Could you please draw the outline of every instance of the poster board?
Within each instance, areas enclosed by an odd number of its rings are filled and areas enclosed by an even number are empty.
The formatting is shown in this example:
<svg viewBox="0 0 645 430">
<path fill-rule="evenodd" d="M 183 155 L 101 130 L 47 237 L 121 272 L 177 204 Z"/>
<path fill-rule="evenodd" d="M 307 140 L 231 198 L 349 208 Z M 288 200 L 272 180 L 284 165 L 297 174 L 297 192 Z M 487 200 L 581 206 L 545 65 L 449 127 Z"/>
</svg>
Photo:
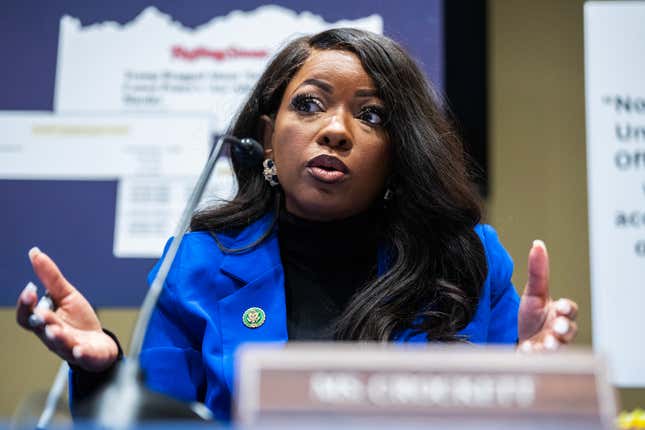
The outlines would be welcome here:
<svg viewBox="0 0 645 430">
<path fill-rule="evenodd" d="M 612 382 L 621 387 L 645 387 L 645 343 L 643 339 L 645 291 L 645 78 L 645 2 L 594 2 L 585 3 L 585 66 L 587 153 L 591 287 L 594 349 L 608 356 Z"/>
<path fill-rule="evenodd" d="M 0 117 L 30 116 L 34 111 L 63 118 L 115 118 L 127 122 L 142 114 L 168 120 L 165 128 L 184 117 L 198 122 L 207 114 L 213 135 L 221 131 L 272 53 L 295 29 L 304 34 L 332 26 L 355 26 L 386 34 L 401 43 L 415 58 L 440 91 L 443 84 L 442 0 L 414 1 L 403 8 L 392 2 L 354 1 L 331 1 L 323 4 L 292 1 L 265 2 L 249 0 L 232 3 L 197 0 L 187 5 L 167 0 L 91 4 L 78 0 L 47 3 L 11 0 L 2 5 L 10 18 L 2 23 L 0 45 L 7 59 L 0 71 L 6 89 L 0 95 Z M 159 245 L 172 230 L 132 246 L 124 245 L 123 214 L 132 213 L 124 204 L 138 190 L 178 190 L 191 182 L 189 177 L 164 187 L 169 178 L 160 171 L 152 175 L 72 175 L 68 177 L 45 177 L 41 174 L 15 175 L 0 171 L 0 204 L 7 209 L 0 214 L 0 232 L 6 243 L 0 247 L 0 281 L 5 286 L 0 295 L 0 305 L 13 306 L 21 289 L 34 277 L 25 253 L 34 245 L 53 256 L 71 282 L 78 286 L 95 306 L 138 306 L 146 290 L 145 277 L 163 248 Z M 208 146 L 210 140 L 198 131 L 175 145 Z M 0 152 L 0 164 L 16 144 L 5 140 Z M 234 66 L 238 74 L 226 90 L 221 88 Z M 212 103 L 212 91 L 227 95 Z M 148 221 L 144 229 L 156 228 L 155 220 Z M 9 130 L 0 128 L 0 136 L 8 136 Z M 192 167 L 196 174 L 204 163 Z M 154 90 L 148 80 L 157 80 Z M 180 97 L 182 92 L 196 97 Z"/>
</svg>

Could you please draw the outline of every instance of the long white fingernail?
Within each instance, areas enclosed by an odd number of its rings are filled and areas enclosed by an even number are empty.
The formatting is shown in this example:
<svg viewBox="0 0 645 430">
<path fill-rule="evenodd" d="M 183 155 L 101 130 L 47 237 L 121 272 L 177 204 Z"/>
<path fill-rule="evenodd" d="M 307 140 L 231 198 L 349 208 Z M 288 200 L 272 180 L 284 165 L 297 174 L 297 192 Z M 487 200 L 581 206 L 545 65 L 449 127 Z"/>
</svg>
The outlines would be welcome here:
<svg viewBox="0 0 645 430">
<path fill-rule="evenodd" d="M 531 341 L 524 341 L 520 346 L 520 350 L 523 352 L 529 352 L 532 350 L 532 346 L 530 342 Z"/>
<path fill-rule="evenodd" d="M 27 284 L 23 290 L 23 292 L 31 291 L 36 292 L 37 290 L 37 286 L 31 281 L 27 283 Z"/>
<path fill-rule="evenodd" d="M 544 249 L 546 252 L 546 248 L 547 249 L 545 244 L 544 241 L 537 239 L 533 241 L 533 247 L 540 247 Z"/>
<path fill-rule="evenodd" d="M 31 305 L 32 303 L 32 297 L 28 296 L 28 293 L 32 292 L 35 293 L 37 292 L 37 288 L 36 285 L 31 282 L 29 282 L 25 287 L 21 293 L 20 298 L 22 303 L 26 305 Z"/>
<path fill-rule="evenodd" d="M 550 335 L 546 335 L 544 339 L 543 344 L 545 349 L 550 351 L 554 351 L 558 349 L 559 345 L 559 343 L 554 336 Z"/>
<path fill-rule="evenodd" d="M 571 306 L 568 300 L 564 299 L 559 299 L 556 304 L 556 307 L 559 312 L 563 314 L 569 314 L 571 311 Z"/>
<path fill-rule="evenodd" d="M 554 332 L 558 334 L 559 335 L 565 335 L 569 330 L 570 326 L 569 322 L 566 318 L 562 317 L 560 317 L 555 320 L 553 327 Z"/>
<path fill-rule="evenodd" d="M 80 346 L 78 345 L 76 346 L 74 346 L 72 350 L 72 355 L 73 355 L 75 359 L 80 359 L 82 356 L 82 351 Z"/>
<path fill-rule="evenodd" d="M 31 261 L 32 260 L 36 257 L 36 256 L 42 252 L 37 246 L 33 246 L 28 252 L 28 255 Z"/>
<path fill-rule="evenodd" d="M 34 309 L 34 312 L 42 312 L 45 310 L 53 310 L 54 306 L 53 301 L 49 295 L 46 294 L 42 296 Z"/>
<path fill-rule="evenodd" d="M 41 327 L 44 323 L 44 321 L 39 315 L 33 314 L 29 316 L 28 321 L 30 327 L 35 328 Z"/>
<path fill-rule="evenodd" d="M 45 334 L 46 337 L 50 340 L 54 340 L 54 333 L 52 328 L 50 327 L 52 326 L 47 325 L 44 330 Z"/>
</svg>

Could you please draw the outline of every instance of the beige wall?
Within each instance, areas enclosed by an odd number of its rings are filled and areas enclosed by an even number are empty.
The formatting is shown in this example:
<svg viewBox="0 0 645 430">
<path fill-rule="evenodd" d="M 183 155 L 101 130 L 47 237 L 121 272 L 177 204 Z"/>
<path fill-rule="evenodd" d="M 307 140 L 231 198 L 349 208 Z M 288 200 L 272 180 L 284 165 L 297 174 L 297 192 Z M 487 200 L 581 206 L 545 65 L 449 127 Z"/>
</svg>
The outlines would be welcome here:
<svg viewBox="0 0 645 430">
<path fill-rule="evenodd" d="M 516 262 L 515 284 L 522 286 L 526 276 L 526 256 L 533 238 L 546 240 L 551 258 L 552 295 L 572 297 L 581 305 L 578 343 L 587 345 L 591 343 L 585 160 L 582 0 L 501 1 L 491 0 L 489 14 L 490 50 L 490 148 L 492 193 L 489 204 L 489 221 L 496 226 L 504 243 Z M 0 310 L 0 349 L 2 353 L 3 378 L 0 387 L 0 416 L 10 416 L 21 398 L 31 391 L 47 389 L 59 362 L 45 351 L 32 336 L 21 331 L 15 324 L 12 310 Z M 103 322 L 119 335 L 125 345 L 136 314 L 129 310 L 107 310 L 102 313 Z M 645 406 L 645 390 L 625 390 L 621 392 L 625 408 Z"/>
<path fill-rule="evenodd" d="M 581 305 L 579 342 L 590 344 L 589 293 L 584 114 L 584 77 L 583 62 L 582 1 L 546 1 L 492 1 L 489 13 L 490 21 L 489 105 L 490 121 L 491 196 L 489 200 L 489 219 L 498 229 L 504 244 L 516 261 L 515 284 L 521 287 L 526 277 L 526 257 L 533 239 L 540 238 L 546 242 L 551 259 L 552 291 L 553 296 L 568 295 Z"/>
<path fill-rule="evenodd" d="M 583 0 L 491 0 L 489 11 L 489 91 L 491 183 L 492 194 L 489 200 L 488 219 L 495 226 L 516 264 L 514 280 L 516 286 L 523 287 L 526 277 L 526 257 L 533 239 L 540 238 L 546 242 L 551 260 L 551 292 L 554 297 L 571 296 L 580 306 L 578 344 L 591 345 L 591 334 L 589 278 L 584 99 Z M 645 390 L 620 390 L 624 408 L 645 407 Z"/>
<path fill-rule="evenodd" d="M 15 322 L 15 314 L 13 309 L 2 308 L 0 312 L 0 350 L 2 354 L 1 362 L 3 367 L 2 380 L 0 384 L 0 421 L 5 417 L 11 416 L 21 402 L 30 394 L 36 392 L 46 392 L 49 388 L 60 364 L 59 360 L 44 347 L 34 335 L 23 330 Z M 112 309 L 107 309 L 100 312 L 100 317 L 104 325 L 117 334 L 124 348 L 128 346 L 130 334 L 137 314 L 134 310 Z"/>
</svg>

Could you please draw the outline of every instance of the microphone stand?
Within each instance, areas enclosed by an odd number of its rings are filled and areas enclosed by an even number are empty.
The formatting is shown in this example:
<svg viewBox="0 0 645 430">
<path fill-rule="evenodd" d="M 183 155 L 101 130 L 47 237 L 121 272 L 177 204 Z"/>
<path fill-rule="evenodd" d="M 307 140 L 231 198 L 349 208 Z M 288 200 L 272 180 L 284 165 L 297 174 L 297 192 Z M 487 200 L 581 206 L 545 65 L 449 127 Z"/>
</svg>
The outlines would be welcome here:
<svg viewBox="0 0 645 430">
<path fill-rule="evenodd" d="M 37 423 L 36 430 L 43 430 L 47 428 L 55 414 L 58 403 L 66 387 L 69 369 L 68 363 L 66 361 L 62 361 L 57 372 L 53 383 L 47 395 L 44 408 L 43 409 Z"/>
<path fill-rule="evenodd" d="M 94 404 L 94 412 L 98 425 L 105 428 L 118 429 L 128 428 L 142 418 L 208 419 L 212 418 L 209 410 L 203 404 L 195 404 L 189 408 L 186 404 L 146 389 L 143 384 L 144 376 L 140 366 L 139 360 L 146 331 L 153 312 L 161 294 L 167 277 L 184 236 L 188 229 L 193 212 L 201 199 L 211 174 L 225 144 L 229 143 L 233 144 L 233 151 L 242 162 L 259 164 L 263 154 L 261 145 L 252 139 L 238 139 L 232 136 L 225 135 L 219 138 L 201 173 L 193 190 L 175 232 L 174 238 L 161 262 L 159 270 L 153 280 L 142 305 L 132 336 L 128 356 L 118 363 L 113 381 L 99 394 Z"/>
</svg>

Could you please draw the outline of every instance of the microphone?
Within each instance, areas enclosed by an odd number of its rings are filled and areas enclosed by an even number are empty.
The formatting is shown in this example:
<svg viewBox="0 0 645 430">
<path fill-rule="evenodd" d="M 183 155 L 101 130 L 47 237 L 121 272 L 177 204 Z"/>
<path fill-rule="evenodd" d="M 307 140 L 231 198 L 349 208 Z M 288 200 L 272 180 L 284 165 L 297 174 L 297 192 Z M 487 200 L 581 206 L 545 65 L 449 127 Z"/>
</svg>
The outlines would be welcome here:
<svg viewBox="0 0 645 430">
<path fill-rule="evenodd" d="M 233 154 L 240 163 L 246 167 L 252 167 L 261 163 L 264 157 L 264 152 L 263 148 L 256 140 L 249 138 L 244 138 L 237 141 L 235 145 L 233 145 L 231 149 Z"/>
<path fill-rule="evenodd" d="M 98 395 L 93 404 L 93 414 L 101 427 L 123 430 L 142 418 L 153 418 L 212 419 L 210 412 L 203 404 L 194 404 L 189 408 L 186 404 L 161 394 L 152 392 L 145 388 L 139 358 L 150 319 L 155 308 L 178 249 L 189 226 L 193 213 L 202 197 L 208 181 L 225 144 L 231 145 L 232 154 L 239 163 L 246 167 L 260 166 L 263 158 L 263 148 L 258 142 L 250 138 L 239 139 L 230 135 L 223 135 L 217 141 L 197 181 L 176 228 L 174 238 L 160 263 L 159 269 L 144 299 L 132 336 L 128 356 L 118 363 L 114 379 Z"/>
</svg>

